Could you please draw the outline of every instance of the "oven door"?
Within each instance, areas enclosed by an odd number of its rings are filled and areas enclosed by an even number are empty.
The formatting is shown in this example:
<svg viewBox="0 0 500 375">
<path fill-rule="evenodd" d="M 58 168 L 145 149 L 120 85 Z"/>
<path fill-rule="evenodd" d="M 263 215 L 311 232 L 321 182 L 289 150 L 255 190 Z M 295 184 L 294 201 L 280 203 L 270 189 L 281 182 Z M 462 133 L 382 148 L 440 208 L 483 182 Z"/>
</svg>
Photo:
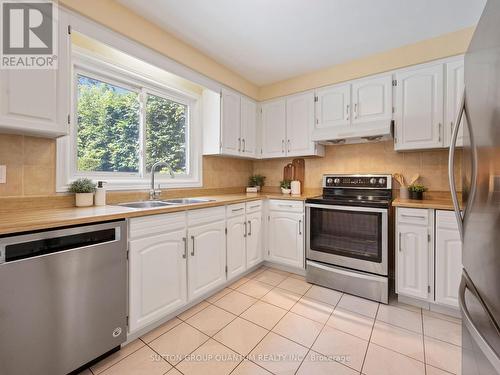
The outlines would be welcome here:
<svg viewBox="0 0 500 375">
<path fill-rule="evenodd" d="M 388 209 L 382 208 L 342 206 L 315 204 L 306 204 L 306 255 L 307 259 L 385 276 L 388 272 Z"/>
</svg>

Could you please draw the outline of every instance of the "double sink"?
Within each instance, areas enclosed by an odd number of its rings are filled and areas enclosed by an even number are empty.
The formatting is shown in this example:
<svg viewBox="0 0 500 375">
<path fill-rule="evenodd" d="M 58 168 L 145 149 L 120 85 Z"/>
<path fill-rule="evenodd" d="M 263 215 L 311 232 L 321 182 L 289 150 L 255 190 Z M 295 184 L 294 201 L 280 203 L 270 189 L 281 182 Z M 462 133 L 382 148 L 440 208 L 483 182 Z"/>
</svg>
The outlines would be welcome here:
<svg viewBox="0 0 500 375">
<path fill-rule="evenodd" d="M 187 205 L 191 204 L 204 203 L 214 201 L 213 199 L 199 198 L 177 198 L 179 199 L 157 200 L 142 201 L 121 203 L 117 205 L 120 206 L 134 208 L 158 208 L 176 205 Z"/>
</svg>

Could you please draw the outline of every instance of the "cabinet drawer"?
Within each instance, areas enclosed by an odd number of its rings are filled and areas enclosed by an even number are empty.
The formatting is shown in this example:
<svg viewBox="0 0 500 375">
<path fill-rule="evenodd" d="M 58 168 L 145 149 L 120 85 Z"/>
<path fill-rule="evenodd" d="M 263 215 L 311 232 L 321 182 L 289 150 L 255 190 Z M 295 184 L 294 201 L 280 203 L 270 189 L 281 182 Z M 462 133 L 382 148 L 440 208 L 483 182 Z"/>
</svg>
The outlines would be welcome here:
<svg viewBox="0 0 500 375">
<path fill-rule="evenodd" d="M 453 211 L 441 210 L 436 210 L 436 227 L 439 229 L 446 229 L 457 230 L 458 232 L 458 225 L 456 219 L 455 212 Z"/>
<path fill-rule="evenodd" d="M 262 204 L 263 204 L 262 200 L 260 200 L 256 201 L 246 202 L 246 213 L 250 213 L 255 212 L 262 210 Z"/>
<path fill-rule="evenodd" d="M 238 204 L 234 204 L 226 206 L 226 217 L 229 218 L 245 214 L 245 203 L 240 203 Z"/>
<path fill-rule="evenodd" d="M 401 208 L 397 208 L 397 219 L 398 223 L 405 223 L 412 224 L 423 225 L 427 226 L 429 222 L 429 210 L 425 209 Z"/>
<path fill-rule="evenodd" d="M 134 239 L 153 235 L 166 233 L 174 230 L 181 229 L 186 227 L 186 212 L 180 212 L 178 213 L 173 213 L 153 215 L 135 218 L 131 218 L 129 221 L 129 239 L 132 240 Z"/>
<path fill-rule="evenodd" d="M 204 224 L 221 220 L 225 220 L 225 206 L 210 208 L 192 210 L 188 211 L 188 223 L 189 227 Z"/>
<path fill-rule="evenodd" d="M 273 211 L 281 211 L 294 212 L 298 212 L 302 213 L 304 210 L 304 205 L 303 201 L 283 200 L 270 200 L 269 203 L 269 209 Z"/>
</svg>

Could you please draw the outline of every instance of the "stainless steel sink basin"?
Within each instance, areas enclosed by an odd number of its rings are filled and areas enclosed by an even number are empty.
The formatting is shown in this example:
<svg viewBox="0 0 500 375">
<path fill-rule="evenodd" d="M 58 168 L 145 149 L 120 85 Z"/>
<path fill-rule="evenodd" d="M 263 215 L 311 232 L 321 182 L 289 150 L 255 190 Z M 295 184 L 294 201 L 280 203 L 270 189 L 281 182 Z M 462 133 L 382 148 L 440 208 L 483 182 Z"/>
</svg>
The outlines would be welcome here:
<svg viewBox="0 0 500 375">
<path fill-rule="evenodd" d="M 192 204 L 208 202 L 213 201 L 212 199 L 200 198 L 180 198 L 176 199 L 172 199 L 164 200 L 163 202 L 171 204 Z"/>
<path fill-rule="evenodd" d="M 117 205 L 132 208 L 158 208 L 176 205 L 184 205 L 200 203 L 209 202 L 214 200 L 203 198 L 178 198 L 180 199 L 157 200 L 130 202 L 120 203 Z"/>
</svg>

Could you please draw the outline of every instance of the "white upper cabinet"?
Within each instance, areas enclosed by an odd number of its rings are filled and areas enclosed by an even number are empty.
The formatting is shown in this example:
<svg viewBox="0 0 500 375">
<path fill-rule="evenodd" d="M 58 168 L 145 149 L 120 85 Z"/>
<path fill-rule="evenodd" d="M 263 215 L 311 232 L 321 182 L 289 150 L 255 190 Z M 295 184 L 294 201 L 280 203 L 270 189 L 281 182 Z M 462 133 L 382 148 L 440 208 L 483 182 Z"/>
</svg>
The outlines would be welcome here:
<svg viewBox="0 0 500 375">
<path fill-rule="evenodd" d="M 349 125 L 351 112 L 351 84 L 342 84 L 323 88 L 316 90 L 317 101 L 316 102 L 316 120 L 315 129 L 321 129 Z"/>
<path fill-rule="evenodd" d="M 0 70 L 0 130 L 16 133 L 38 135 L 48 137 L 59 137 L 69 133 L 70 111 L 70 36 L 68 32 L 68 15 L 60 8 L 58 27 L 58 69 L 28 69 L 18 70 L 14 69 L 8 70 L 4 69 Z"/>
<path fill-rule="evenodd" d="M 352 125 L 370 122 L 381 121 L 388 123 L 392 120 L 392 75 L 382 76 L 383 77 L 369 78 L 355 81 L 352 85 Z"/>
<path fill-rule="evenodd" d="M 241 101 L 241 152 L 244 156 L 251 157 L 256 157 L 257 147 L 257 130 L 256 126 L 257 122 L 257 106 L 255 102 L 242 96 Z"/>
<path fill-rule="evenodd" d="M 455 125 L 456 118 L 464 91 L 464 58 L 462 57 L 458 60 L 446 63 L 446 106 L 444 126 L 445 144 L 446 148 L 450 146 L 452 132 Z M 463 146 L 463 132 L 466 120 L 464 115 L 463 117 L 460 126 L 456 144 L 458 146 Z"/>
<path fill-rule="evenodd" d="M 301 94 L 292 96 L 287 98 L 286 103 L 286 134 L 287 138 L 286 143 L 286 150 L 287 156 L 299 156 L 309 154 L 314 154 L 315 150 L 315 144 L 311 139 L 314 123 L 314 92 L 308 92 Z"/>
<path fill-rule="evenodd" d="M 395 77 L 397 82 L 396 91 L 395 126 L 395 150 L 404 150 L 436 148 L 443 146 L 443 121 L 444 117 L 443 108 L 444 97 L 443 92 L 443 80 L 444 72 L 443 63 L 438 64 L 413 67 L 396 73 Z"/>
<path fill-rule="evenodd" d="M 262 157 L 266 158 L 275 157 L 282 157 L 286 156 L 285 152 L 286 152 L 285 144 L 286 138 L 286 99 L 280 99 L 262 103 L 261 107 L 262 113 Z"/>
<path fill-rule="evenodd" d="M 222 89 L 221 94 L 221 140 L 222 138 L 221 152 L 226 155 L 239 155 L 241 151 L 242 141 L 241 142 L 240 127 L 241 121 L 240 116 L 241 106 L 240 102 L 241 96 L 234 92 Z"/>
</svg>

